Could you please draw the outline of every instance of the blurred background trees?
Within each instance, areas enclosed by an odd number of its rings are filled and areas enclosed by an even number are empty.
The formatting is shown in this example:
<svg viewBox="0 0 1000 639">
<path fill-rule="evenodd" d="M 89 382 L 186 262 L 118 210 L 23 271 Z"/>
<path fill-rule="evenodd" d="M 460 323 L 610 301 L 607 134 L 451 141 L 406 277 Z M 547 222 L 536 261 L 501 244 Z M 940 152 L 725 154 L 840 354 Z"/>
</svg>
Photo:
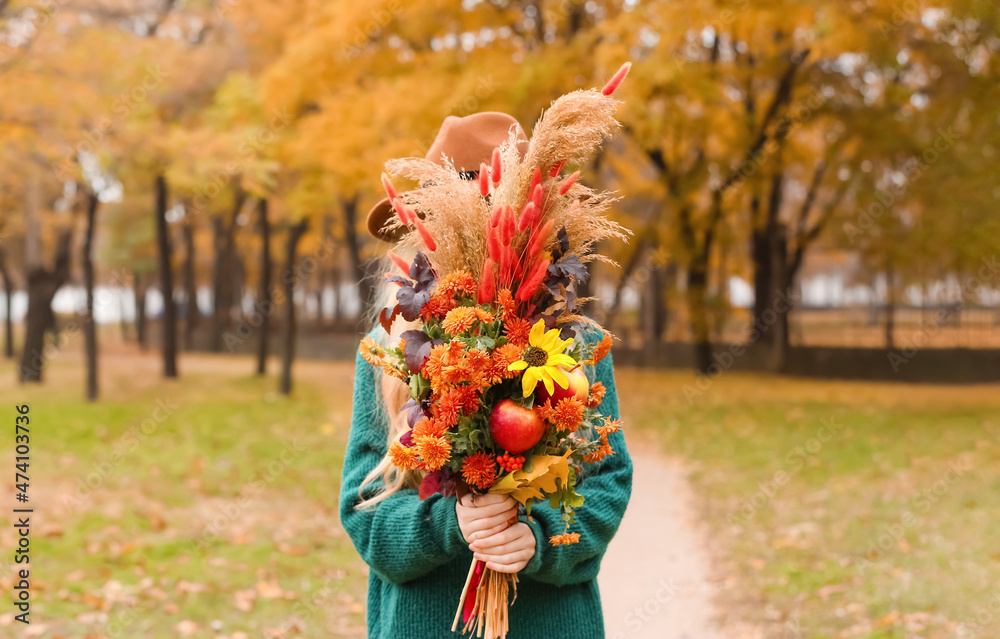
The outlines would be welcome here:
<svg viewBox="0 0 1000 639">
<path fill-rule="evenodd" d="M 99 338 L 154 343 L 163 351 L 163 375 L 176 376 L 178 348 L 232 351 L 256 345 L 259 372 L 265 372 L 271 328 L 283 330 L 281 390 L 288 392 L 295 330 L 354 333 L 367 327 L 374 257 L 386 248 L 364 234 L 363 215 L 380 196 L 379 173 L 387 158 L 425 154 L 443 117 L 485 110 L 509 111 L 529 128 L 554 97 L 577 88 L 598 87 L 626 59 L 635 63 L 621 94 L 624 131 L 585 172 L 585 180 L 624 196 L 615 214 L 636 233 L 629 245 L 603 247 L 623 268 L 598 270 L 588 292 L 602 299 L 590 310 L 628 343 L 693 342 L 700 371 L 709 370 L 713 342 L 759 342 L 771 350 L 771 368 L 781 371 L 790 344 L 898 346 L 930 315 L 946 307 L 948 326 L 977 326 L 969 338 L 934 334 L 940 345 L 997 346 L 997 279 L 982 269 L 996 261 L 1000 98 L 1000 9 L 991 1 L 829 2 L 496 0 L 272 3 L 259 0 L 39 3 L 11 0 L 0 5 L 0 266 L 5 316 L 24 318 L 25 330 L 5 335 L 7 357 L 21 353 L 21 379 L 40 381 L 45 362 L 79 334 L 94 373 L 86 393 L 95 398 Z"/>
</svg>

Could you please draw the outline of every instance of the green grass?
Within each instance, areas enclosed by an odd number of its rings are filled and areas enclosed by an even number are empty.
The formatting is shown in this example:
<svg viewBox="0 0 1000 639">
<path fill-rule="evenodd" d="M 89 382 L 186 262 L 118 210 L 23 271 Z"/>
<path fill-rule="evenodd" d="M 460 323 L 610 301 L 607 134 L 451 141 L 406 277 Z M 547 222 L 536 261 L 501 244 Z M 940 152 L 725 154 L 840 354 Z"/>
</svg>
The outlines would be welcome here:
<svg viewBox="0 0 1000 639">
<path fill-rule="evenodd" d="M 687 459 L 719 573 L 716 593 L 728 625 L 762 629 L 765 637 L 1000 637 L 1000 503 L 1000 386 L 946 387 L 816 381 L 727 374 L 699 390 L 693 375 L 621 371 L 617 377 L 628 425 L 660 439 L 664 451 Z M 966 635 L 956 634 L 964 621 Z"/>
<path fill-rule="evenodd" d="M 102 401 L 83 403 L 79 356 L 66 351 L 54 358 L 42 386 L 19 386 L 11 362 L 0 364 L 0 393 L 4 420 L 13 423 L 15 403 L 31 405 L 31 528 L 32 626 L 46 637 L 174 637 L 178 636 L 215 637 L 262 636 L 267 630 L 299 624 L 299 637 L 363 636 L 366 570 L 339 524 L 337 510 L 340 470 L 349 426 L 352 365 L 302 366 L 292 399 L 275 394 L 275 378 L 250 376 L 251 360 L 200 356 L 182 358 L 180 381 L 162 381 L 154 356 L 109 354 L 102 359 Z M 15 543 L 7 506 L 0 517 L 4 549 Z M 21 624 L 0 617 L 0 636 L 24 636 Z M 2 573 L 4 592 L 10 592 L 9 566 Z M 14 496 L 8 491 L 6 500 L 13 508 Z M 0 614 L 14 611 L 8 604 Z"/>
</svg>

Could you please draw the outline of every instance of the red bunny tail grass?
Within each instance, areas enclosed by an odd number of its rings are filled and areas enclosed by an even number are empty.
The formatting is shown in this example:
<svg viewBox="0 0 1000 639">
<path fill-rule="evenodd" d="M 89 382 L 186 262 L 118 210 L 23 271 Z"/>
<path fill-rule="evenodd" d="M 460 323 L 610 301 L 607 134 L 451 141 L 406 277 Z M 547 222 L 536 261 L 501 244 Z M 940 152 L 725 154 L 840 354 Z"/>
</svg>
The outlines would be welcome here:
<svg viewBox="0 0 1000 639">
<path fill-rule="evenodd" d="M 382 184 L 388 197 L 390 202 L 398 198 L 398 194 L 392 184 L 390 179 L 387 174 L 383 172 L 381 175 Z"/>
<path fill-rule="evenodd" d="M 494 262 L 498 262 L 500 254 L 500 241 L 499 236 L 500 232 L 497 227 L 494 227 L 489 230 L 487 237 L 487 246 L 489 254 L 489 258 Z"/>
<path fill-rule="evenodd" d="M 413 217 L 413 221 L 425 245 L 427 246 L 428 250 L 432 252 L 436 250 L 436 243 L 419 218 L 414 215 Z"/>
<path fill-rule="evenodd" d="M 534 218 L 535 206 L 534 202 L 528 202 L 524 207 L 518 219 L 517 230 L 522 231 L 531 226 Z"/>
<path fill-rule="evenodd" d="M 631 66 L 631 62 L 625 62 L 601 90 L 602 95 L 609 96 L 616 90 L 628 74 Z"/>
<path fill-rule="evenodd" d="M 531 237 L 527 249 L 525 262 L 532 263 L 540 253 L 554 225 L 554 220 L 549 220 L 540 228 L 535 230 Z"/>
<path fill-rule="evenodd" d="M 539 261 L 522 282 L 517 291 L 516 298 L 519 301 L 525 302 L 529 300 L 539 288 L 547 272 L 548 267 L 550 263 L 548 260 Z"/>
<path fill-rule="evenodd" d="M 559 195 L 565 195 L 573 185 L 579 177 L 580 173 L 579 171 L 576 171 L 561 182 L 558 189 Z"/>
<path fill-rule="evenodd" d="M 531 185 L 530 186 L 528 192 L 529 195 L 533 194 L 535 189 L 541 182 L 541 170 L 539 167 L 535 167 L 532 177 Z"/>
<path fill-rule="evenodd" d="M 480 279 L 477 299 L 479 304 L 483 304 L 492 301 L 495 293 L 495 277 L 493 272 L 494 262 L 491 258 L 487 257 L 484 262 Z"/>
<path fill-rule="evenodd" d="M 501 229 L 502 233 L 501 238 L 502 244 L 509 246 L 516 231 L 517 220 L 514 211 L 510 205 L 505 205 Z"/>
<path fill-rule="evenodd" d="M 400 268 L 405 275 L 408 275 L 410 269 L 410 265 L 405 262 L 402 258 L 391 251 L 388 251 L 388 255 L 393 262 Z"/>
<path fill-rule="evenodd" d="M 554 178 L 559 175 L 566 163 L 566 160 L 562 160 L 555 165 L 553 167 L 550 171 L 550 177 Z"/>
<path fill-rule="evenodd" d="M 494 186 L 495 186 L 501 181 L 501 156 L 499 147 L 494 149 L 492 157 L 491 174 L 491 179 Z"/>
<path fill-rule="evenodd" d="M 485 163 L 481 163 L 478 178 L 480 192 L 481 196 L 485 198 L 489 195 L 489 176 L 487 167 Z"/>
<path fill-rule="evenodd" d="M 542 203 L 544 196 L 544 189 L 542 184 L 536 185 L 532 194 L 532 201 L 535 205 L 535 209 L 540 212 L 542 211 Z"/>
</svg>

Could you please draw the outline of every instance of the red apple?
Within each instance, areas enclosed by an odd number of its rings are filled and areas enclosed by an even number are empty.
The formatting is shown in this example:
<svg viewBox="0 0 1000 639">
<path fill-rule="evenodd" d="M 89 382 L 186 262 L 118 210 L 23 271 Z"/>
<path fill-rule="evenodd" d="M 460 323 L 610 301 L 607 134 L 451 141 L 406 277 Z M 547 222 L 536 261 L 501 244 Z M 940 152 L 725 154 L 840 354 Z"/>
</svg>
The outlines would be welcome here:
<svg viewBox="0 0 1000 639">
<path fill-rule="evenodd" d="M 510 399 L 504 399 L 495 406 L 490 417 L 490 431 L 495 443 L 507 451 L 513 453 L 518 453 L 528 450 L 541 440 L 545 431 L 545 423 L 533 410 L 517 405 Z"/>
<path fill-rule="evenodd" d="M 581 368 L 577 368 L 572 371 L 566 372 L 567 377 L 569 381 L 567 388 L 562 388 L 558 384 L 554 384 L 554 392 L 550 395 L 544 385 L 539 383 L 536 395 L 538 405 L 542 405 L 551 398 L 551 404 L 554 406 L 563 399 L 569 397 L 575 397 L 583 403 L 586 404 L 589 394 L 590 383 L 586 375 Z"/>
</svg>

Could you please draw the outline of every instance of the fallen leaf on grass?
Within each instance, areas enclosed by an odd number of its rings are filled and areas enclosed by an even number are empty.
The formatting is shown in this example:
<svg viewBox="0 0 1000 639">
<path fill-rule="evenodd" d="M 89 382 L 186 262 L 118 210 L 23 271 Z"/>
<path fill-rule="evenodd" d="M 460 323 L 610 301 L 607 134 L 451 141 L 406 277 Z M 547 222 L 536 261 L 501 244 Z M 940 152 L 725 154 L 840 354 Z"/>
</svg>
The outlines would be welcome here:
<svg viewBox="0 0 1000 639">
<path fill-rule="evenodd" d="M 236 591 L 234 594 L 234 605 L 239 611 L 248 612 L 253 609 L 257 594 L 255 590 L 249 589 Z"/>
<path fill-rule="evenodd" d="M 175 625 L 175 630 L 181 634 L 187 636 L 193 635 L 198 630 L 198 626 L 196 622 L 189 620 L 182 620 Z"/>
<path fill-rule="evenodd" d="M 263 599 L 274 599 L 283 597 L 284 593 L 280 586 L 277 582 L 270 582 L 258 581 L 256 585 L 259 597 Z"/>
<path fill-rule="evenodd" d="M 895 624 L 899 617 L 899 613 L 898 610 L 894 610 L 878 620 L 875 624 L 875 628 L 880 628 L 888 626 Z"/>
</svg>

